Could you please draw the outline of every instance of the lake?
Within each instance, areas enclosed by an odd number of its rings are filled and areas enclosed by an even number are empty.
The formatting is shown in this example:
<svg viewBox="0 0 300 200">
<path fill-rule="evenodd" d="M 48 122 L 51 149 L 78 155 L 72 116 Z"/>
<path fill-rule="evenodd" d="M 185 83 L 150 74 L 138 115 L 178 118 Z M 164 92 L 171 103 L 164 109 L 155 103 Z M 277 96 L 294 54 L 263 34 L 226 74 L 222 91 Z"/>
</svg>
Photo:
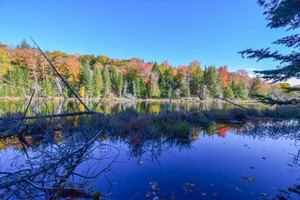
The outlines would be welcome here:
<svg viewBox="0 0 300 200">
<path fill-rule="evenodd" d="M 219 199 L 273 199 L 278 195 L 285 198 L 298 199 L 299 195 L 287 189 L 299 184 L 300 167 L 299 158 L 299 148 L 300 130 L 299 123 L 293 119 L 288 121 L 264 121 L 257 123 L 247 123 L 243 125 L 235 125 L 215 124 L 204 129 L 194 127 L 187 140 L 180 139 L 163 136 L 143 141 L 129 135 L 125 137 L 103 134 L 89 147 L 81 163 L 74 169 L 74 173 L 70 177 L 70 182 L 68 186 L 83 188 L 92 193 L 98 190 L 105 195 L 105 199 L 124 199 L 128 200 L 147 199 L 174 199 L 178 200 Z M 14 144 L 14 140 L 2 140 L 0 154 L 0 171 L 12 171 L 25 168 L 26 162 L 26 156 L 20 146 Z M 49 144 L 40 143 L 34 148 L 28 148 L 27 152 L 30 157 L 35 158 L 32 162 L 44 160 L 45 163 L 52 161 L 46 156 L 38 156 L 44 151 L 55 152 L 58 147 L 65 145 L 66 149 L 75 144 L 79 136 L 74 136 L 71 141 L 59 140 L 59 132 L 56 136 L 58 142 L 56 146 Z M 4 190 L 0 191 L 4 198 L 11 194 L 8 192 L 3 194 Z"/>
<path fill-rule="evenodd" d="M 95 111 L 106 114 L 114 114 L 127 109 L 132 109 L 136 110 L 140 113 L 158 113 L 166 111 L 168 105 L 163 101 L 103 101 L 96 107 Z M 81 111 L 85 111 L 84 106 L 77 101 L 52 101 L 34 100 L 31 104 L 28 111 L 27 116 L 38 114 L 46 114 L 46 109 L 48 114 L 54 114 L 76 112 Z M 176 111 L 184 110 L 194 112 L 205 110 L 218 109 L 227 109 L 238 108 L 231 104 L 224 102 L 216 102 L 212 103 L 211 101 L 203 102 L 188 102 L 172 101 L 171 106 L 171 110 Z M 8 112 L 14 113 L 17 112 L 25 112 L 27 104 L 29 100 L 25 102 L 20 100 L 0 100 L 0 116 Z M 262 104 L 254 103 L 242 103 L 239 105 L 249 108 L 262 109 L 269 107 Z M 91 109 L 97 104 L 97 101 L 86 101 L 86 105 Z"/>
</svg>

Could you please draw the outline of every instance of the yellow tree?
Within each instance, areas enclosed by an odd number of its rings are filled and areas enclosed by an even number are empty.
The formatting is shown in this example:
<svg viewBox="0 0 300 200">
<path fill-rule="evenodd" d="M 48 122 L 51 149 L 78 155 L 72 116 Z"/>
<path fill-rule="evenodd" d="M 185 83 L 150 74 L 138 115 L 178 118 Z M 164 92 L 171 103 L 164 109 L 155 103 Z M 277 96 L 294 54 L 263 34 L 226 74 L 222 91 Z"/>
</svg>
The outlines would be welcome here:
<svg viewBox="0 0 300 200">
<path fill-rule="evenodd" d="M 3 78 L 8 72 L 13 70 L 12 65 L 11 67 L 10 62 L 7 56 L 5 51 L 1 48 L 0 49 L 0 80 L 2 83 L 3 79 Z"/>
</svg>

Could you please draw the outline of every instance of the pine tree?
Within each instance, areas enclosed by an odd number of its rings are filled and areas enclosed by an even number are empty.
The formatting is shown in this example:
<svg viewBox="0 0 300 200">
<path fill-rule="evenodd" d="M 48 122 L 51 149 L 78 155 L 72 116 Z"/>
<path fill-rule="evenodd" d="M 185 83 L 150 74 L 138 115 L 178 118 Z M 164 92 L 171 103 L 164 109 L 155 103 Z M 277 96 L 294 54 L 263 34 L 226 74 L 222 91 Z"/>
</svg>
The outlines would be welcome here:
<svg viewBox="0 0 300 200">
<path fill-rule="evenodd" d="M 199 67 L 201 66 L 197 67 L 196 72 L 195 70 L 195 74 L 192 74 L 190 87 L 191 89 L 191 94 L 197 96 L 198 96 L 201 90 L 203 75 L 203 70 Z"/>
<path fill-rule="evenodd" d="M 261 74 L 263 78 L 270 80 L 274 83 L 289 80 L 287 79 L 293 78 L 300 79 L 300 55 L 299 51 L 294 51 L 294 49 L 299 49 L 300 45 L 300 34 L 292 34 L 292 35 L 284 37 L 273 42 L 273 44 L 278 44 L 286 46 L 288 48 L 292 48 L 289 54 L 282 54 L 277 51 L 271 52 L 269 48 L 262 49 L 258 50 L 248 49 L 238 52 L 242 55 L 243 58 L 245 54 L 249 59 L 255 58 L 259 61 L 265 59 L 272 59 L 281 64 L 276 69 L 257 71 L 253 72 Z M 300 4 L 298 0 L 258 0 L 258 2 L 265 10 L 264 15 L 266 15 L 266 19 L 268 22 L 267 26 L 273 29 L 282 28 L 287 28 L 287 31 L 295 30 L 300 27 Z M 261 95 L 255 94 L 256 98 L 260 99 L 263 103 L 276 104 L 288 104 L 295 103 L 299 102 L 299 98 L 292 99 L 285 102 L 274 99 Z M 295 88 L 289 88 L 290 91 L 300 91 L 300 88 L 293 87 Z"/>
<path fill-rule="evenodd" d="M 100 68 L 95 68 L 94 70 L 93 83 L 94 85 L 93 90 L 94 88 L 93 93 L 94 97 L 99 97 L 101 94 L 102 89 L 103 91 L 103 81 L 102 74 Z"/>
<path fill-rule="evenodd" d="M 118 94 L 119 98 L 122 98 L 122 94 L 124 85 L 124 79 L 123 74 L 121 71 L 118 76 Z"/>
<path fill-rule="evenodd" d="M 255 72 L 263 75 L 262 77 L 273 81 L 274 82 L 284 81 L 294 77 L 295 78 L 300 79 L 300 62 L 299 58 L 300 54 L 299 52 L 291 51 L 290 55 L 281 55 L 278 51 L 272 52 L 267 47 L 266 49 L 256 50 L 249 49 L 239 52 L 243 56 L 246 54 L 248 58 L 256 58 L 259 62 L 259 60 L 271 58 L 272 59 L 279 62 L 282 67 L 278 67 L 277 69 L 269 70 L 255 71 Z M 282 1 L 276 0 L 258 0 L 258 2 L 265 10 L 264 14 L 269 22 L 267 26 L 274 29 L 281 28 L 289 27 L 287 31 L 299 29 L 300 25 L 300 6 L 299 1 L 295 0 L 286 0 Z M 289 48 L 300 48 L 300 34 L 292 34 L 294 35 L 284 37 L 272 43 L 275 44 L 279 44 L 284 45 Z"/>
<path fill-rule="evenodd" d="M 44 79 L 41 85 L 42 91 L 41 89 L 42 95 L 49 97 L 54 96 L 54 90 L 50 81 L 47 77 L 46 79 Z"/>
<path fill-rule="evenodd" d="M 220 95 L 222 91 L 221 88 L 220 76 L 219 75 L 216 68 L 212 66 L 210 66 L 207 70 L 205 74 L 204 75 L 204 81 L 205 85 L 207 85 L 210 97 L 213 98 Z"/>
<path fill-rule="evenodd" d="M 118 73 L 115 67 L 111 66 L 110 68 L 109 66 L 109 71 L 110 77 L 111 87 L 112 91 L 115 91 L 113 92 L 118 93 Z"/>
<path fill-rule="evenodd" d="M 261 86 L 261 81 L 259 77 L 257 75 L 256 78 L 254 78 L 251 82 L 251 84 L 249 90 L 249 95 L 251 98 L 251 96 L 259 93 Z"/>
<path fill-rule="evenodd" d="M 81 75 L 81 80 L 80 78 L 81 84 L 82 87 L 83 85 L 85 89 L 85 93 L 86 97 L 92 97 L 93 93 L 93 83 L 92 70 L 90 69 L 90 65 L 87 63 L 85 63 L 82 68 Z"/>
<path fill-rule="evenodd" d="M 135 78 L 136 88 L 137 97 L 140 98 L 145 97 L 146 91 L 146 87 L 140 76 L 136 76 Z"/>
<path fill-rule="evenodd" d="M 231 88 L 233 92 L 235 98 L 239 98 L 238 91 L 239 93 L 239 89 L 238 86 L 235 81 L 235 79 L 233 76 L 232 85 L 231 83 Z"/>
<path fill-rule="evenodd" d="M 233 99 L 234 98 L 234 94 L 231 88 L 231 86 L 227 85 L 224 89 L 224 98 Z"/>
<path fill-rule="evenodd" d="M 241 82 L 239 85 L 239 97 L 244 100 L 245 100 L 249 99 L 247 94 L 246 87 L 244 82 Z"/>
<path fill-rule="evenodd" d="M 103 76 L 104 90 L 104 95 L 105 97 L 109 97 L 111 91 L 111 87 L 110 76 L 108 68 L 105 66 L 103 69 L 102 74 L 103 72 Z"/>
</svg>

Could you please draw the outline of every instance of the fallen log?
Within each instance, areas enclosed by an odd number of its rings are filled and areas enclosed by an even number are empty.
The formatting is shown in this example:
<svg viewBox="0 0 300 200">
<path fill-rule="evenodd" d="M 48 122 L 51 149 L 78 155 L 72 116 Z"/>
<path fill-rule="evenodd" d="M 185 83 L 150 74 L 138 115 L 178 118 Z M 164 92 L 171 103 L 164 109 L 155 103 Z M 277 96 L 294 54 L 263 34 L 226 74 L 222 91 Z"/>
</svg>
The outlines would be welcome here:
<svg viewBox="0 0 300 200">
<path fill-rule="evenodd" d="M 227 99 L 216 96 L 214 97 L 217 98 L 232 104 L 243 109 L 248 110 L 248 108 L 242 106 L 231 101 L 227 100 Z"/>
<path fill-rule="evenodd" d="M 62 117 L 75 116 L 80 115 L 95 114 L 100 114 L 100 113 L 92 111 L 86 111 L 84 112 L 65 113 L 59 114 L 49 115 L 33 116 L 24 117 L 25 121 L 27 119 L 40 119 L 49 118 Z M 15 118 L 15 120 L 18 120 L 23 118 Z M 0 120 L 2 119 L 1 117 Z"/>
</svg>

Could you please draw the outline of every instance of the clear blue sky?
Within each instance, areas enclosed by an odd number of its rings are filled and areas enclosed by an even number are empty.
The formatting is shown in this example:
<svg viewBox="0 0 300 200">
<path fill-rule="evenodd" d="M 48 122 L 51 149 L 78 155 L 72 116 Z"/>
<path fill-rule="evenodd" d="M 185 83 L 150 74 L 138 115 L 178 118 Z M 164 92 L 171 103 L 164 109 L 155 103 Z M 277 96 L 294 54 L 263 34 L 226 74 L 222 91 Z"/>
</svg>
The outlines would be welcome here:
<svg viewBox="0 0 300 200">
<path fill-rule="evenodd" d="M 262 14 L 264 10 L 253 0 L 127 0 L 85 1 L 68 0 L 0 0 L 0 39 L 1 43 L 17 45 L 24 38 L 28 39 L 30 34 L 44 50 L 58 50 L 73 54 L 77 52 L 83 54 L 105 55 L 114 58 L 126 59 L 136 57 L 149 61 L 156 61 L 161 62 L 167 59 L 172 66 L 186 65 L 191 61 L 197 59 L 204 65 L 214 65 L 218 67 L 226 64 L 231 72 L 242 67 L 250 71 L 254 69 L 270 69 L 277 65 L 270 60 L 258 62 L 254 60 L 244 59 L 236 52 L 249 48 L 264 48 L 270 46 L 275 49 L 285 52 L 289 51 L 283 47 L 271 45 L 274 40 L 290 34 L 284 30 L 272 30 L 266 27 L 267 22 Z"/>
</svg>

